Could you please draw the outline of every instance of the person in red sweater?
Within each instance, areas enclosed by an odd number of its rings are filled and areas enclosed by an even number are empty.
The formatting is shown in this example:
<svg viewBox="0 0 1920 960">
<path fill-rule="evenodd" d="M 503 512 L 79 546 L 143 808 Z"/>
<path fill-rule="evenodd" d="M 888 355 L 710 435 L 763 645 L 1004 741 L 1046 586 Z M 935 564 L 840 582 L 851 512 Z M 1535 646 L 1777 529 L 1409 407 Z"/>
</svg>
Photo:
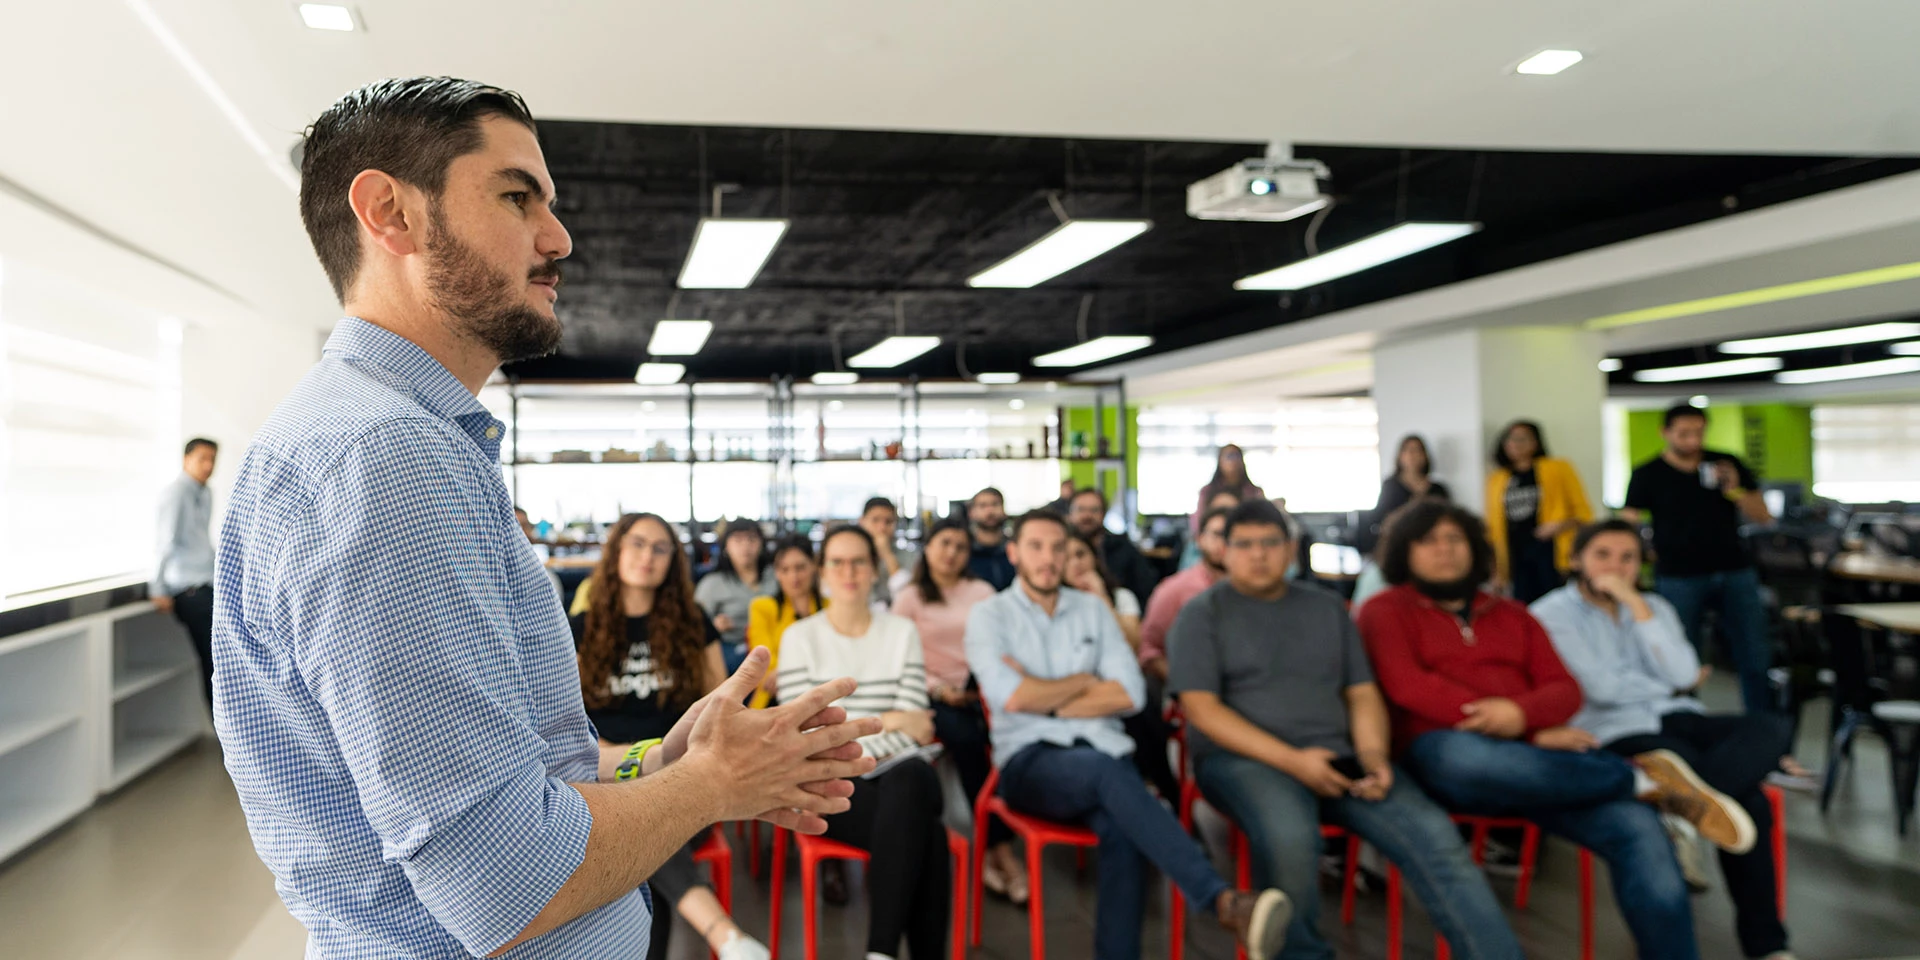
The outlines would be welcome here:
<svg viewBox="0 0 1920 960">
<path fill-rule="evenodd" d="M 1678 756 L 1661 750 L 1628 759 L 1599 750 L 1591 735 L 1565 725 L 1582 706 L 1582 690 L 1562 664 L 1544 630 L 1519 603 L 1480 590 L 1493 571 L 1493 552 L 1480 519 L 1454 504 L 1424 500 L 1399 513 L 1383 535 L 1377 560 L 1390 588 L 1366 602 L 1357 622 L 1391 713 L 1402 765 L 1439 803 L 1458 813 L 1525 817 L 1607 860 L 1617 900 L 1642 958 L 1698 958 L 1688 891 L 1658 814 L 1662 809 L 1701 824 L 1703 835 L 1713 835 L 1720 819 L 1745 814 L 1727 810 Z"/>
</svg>

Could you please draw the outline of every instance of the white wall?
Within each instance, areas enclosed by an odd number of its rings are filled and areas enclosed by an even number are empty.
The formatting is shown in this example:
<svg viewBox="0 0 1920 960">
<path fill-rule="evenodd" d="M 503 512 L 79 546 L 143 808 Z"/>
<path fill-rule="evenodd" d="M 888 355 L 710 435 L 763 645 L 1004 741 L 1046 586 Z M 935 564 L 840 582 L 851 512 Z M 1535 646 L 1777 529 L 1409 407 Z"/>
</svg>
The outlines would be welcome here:
<svg viewBox="0 0 1920 960">
<path fill-rule="evenodd" d="M 1400 438 L 1415 432 L 1425 439 L 1434 460 L 1433 476 L 1448 485 L 1462 501 L 1478 510 L 1486 467 L 1480 382 L 1482 356 L 1479 331 L 1467 330 L 1382 344 L 1374 350 L 1374 397 L 1378 415 L 1382 477 L 1392 472 Z"/>
</svg>

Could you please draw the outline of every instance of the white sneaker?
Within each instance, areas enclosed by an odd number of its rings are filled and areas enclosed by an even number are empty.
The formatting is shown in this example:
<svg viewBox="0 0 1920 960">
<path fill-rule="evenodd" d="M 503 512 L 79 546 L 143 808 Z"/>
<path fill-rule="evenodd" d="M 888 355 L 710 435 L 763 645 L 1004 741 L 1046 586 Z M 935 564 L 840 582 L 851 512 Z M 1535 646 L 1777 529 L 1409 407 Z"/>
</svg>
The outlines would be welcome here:
<svg viewBox="0 0 1920 960">
<path fill-rule="evenodd" d="M 719 946 L 716 951 L 719 960 L 770 960 L 770 951 L 766 946 L 751 937 L 737 931 L 732 939 Z"/>
<path fill-rule="evenodd" d="M 1674 847 L 1676 858 L 1686 884 L 1695 893 L 1705 892 L 1712 886 L 1705 870 L 1699 847 L 1698 833 L 1689 822 L 1671 815 L 1662 815 L 1661 818 Z"/>
</svg>

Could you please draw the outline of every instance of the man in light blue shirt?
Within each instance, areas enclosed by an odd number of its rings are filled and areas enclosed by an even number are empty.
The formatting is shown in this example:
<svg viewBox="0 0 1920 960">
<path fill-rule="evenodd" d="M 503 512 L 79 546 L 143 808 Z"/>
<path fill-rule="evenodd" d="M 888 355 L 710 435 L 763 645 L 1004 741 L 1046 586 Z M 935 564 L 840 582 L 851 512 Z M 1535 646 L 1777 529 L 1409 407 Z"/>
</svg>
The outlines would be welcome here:
<svg viewBox="0 0 1920 960">
<path fill-rule="evenodd" d="M 197 437 L 188 441 L 183 452 L 182 473 L 163 490 L 158 507 L 158 556 L 154 574 L 148 583 L 149 597 L 158 610 L 171 613 L 186 627 L 202 666 L 203 682 L 209 706 L 212 702 L 213 660 L 211 646 L 213 599 L 214 552 L 210 537 L 212 496 L 207 484 L 216 464 L 217 444 L 211 440 Z"/>
<path fill-rule="evenodd" d="M 1012 586 L 975 605 L 969 614 L 965 640 L 968 661 L 990 715 L 995 756 L 1000 764 L 999 792 L 1015 812 L 1054 821 L 1082 823 L 1100 837 L 1095 955 L 1098 960 L 1138 960 L 1145 890 L 1143 857 L 1171 877 L 1197 909 L 1211 909 L 1257 960 L 1267 960 L 1279 951 L 1291 911 L 1280 890 L 1240 893 L 1218 875 L 1172 813 L 1149 793 L 1129 759 L 1134 747 L 1119 718 L 1146 707 L 1143 677 L 1111 611 L 1094 596 L 1062 587 L 1068 532 L 1065 519 L 1043 508 L 1018 518 L 1006 549 L 1017 574 Z"/>
<path fill-rule="evenodd" d="M 257 850 L 291 913 L 308 928 L 308 958 L 641 958 L 648 952 L 650 915 L 642 883 L 671 853 L 713 822 L 758 816 L 815 835 L 848 806 L 849 778 L 873 769 L 852 739 L 879 729 L 826 704 L 853 691 L 850 679 L 826 684 L 773 711 L 746 711 L 742 702 L 765 674 L 768 656 L 757 652 L 659 741 L 602 749 L 587 718 L 567 620 L 514 516 L 497 466 L 503 429 L 474 396 L 499 363 L 549 353 L 561 336 L 552 305 L 570 239 L 550 208 L 555 193 L 525 103 L 508 91 L 447 77 L 380 81 L 349 94 L 323 114 L 306 135 L 299 202 L 312 243 L 346 310 L 317 365 L 270 417 L 246 455 L 223 528 L 215 598 L 216 728 Z"/>
<path fill-rule="evenodd" d="M 1792 730 L 1785 714 L 1708 715 L 1690 692 L 1705 678 L 1675 608 L 1664 597 L 1637 589 L 1643 550 L 1637 525 L 1617 519 L 1590 525 L 1576 536 L 1571 557 L 1572 582 L 1543 596 L 1529 608 L 1548 634 L 1562 662 L 1582 687 L 1585 702 L 1568 725 L 1591 736 L 1588 744 L 1632 758 L 1665 752 L 1680 758 L 1733 815 L 1730 824 L 1743 852 L 1720 851 L 1721 868 L 1736 911 L 1736 932 L 1745 957 L 1791 960 L 1776 896 L 1776 869 L 1770 847 L 1753 843 L 1772 829 L 1771 807 L 1761 788 L 1768 774 L 1779 768 Z M 1676 849 L 1683 865 L 1691 861 L 1691 838 L 1681 837 Z"/>
</svg>

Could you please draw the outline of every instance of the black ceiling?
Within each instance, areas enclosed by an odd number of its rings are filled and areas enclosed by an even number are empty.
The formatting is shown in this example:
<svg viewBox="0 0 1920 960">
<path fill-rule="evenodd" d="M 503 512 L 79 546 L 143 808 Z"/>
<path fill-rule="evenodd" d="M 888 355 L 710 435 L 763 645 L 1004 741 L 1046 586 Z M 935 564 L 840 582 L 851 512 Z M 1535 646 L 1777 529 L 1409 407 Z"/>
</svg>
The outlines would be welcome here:
<svg viewBox="0 0 1920 960">
<path fill-rule="evenodd" d="M 943 346 L 893 374 L 945 377 L 986 370 L 1031 372 L 1031 356 L 1075 343 L 1083 296 L 1093 294 L 1085 334 L 1149 333 L 1165 351 L 1301 319 L 1919 167 L 1914 159 L 1564 154 L 1296 145 L 1295 155 L 1327 162 L 1337 203 L 1318 231 L 1318 247 L 1328 249 L 1408 219 L 1478 220 L 1486 227 L 1473 237 L 1348 278 L 1292 294 L 1234 291 L 1233 280 L 1305 256 L 1308 218 L 1280 224 L 1203 222 L 1184 214 L 1186 184 L 1264 151 L 1263 144 L 1130 141 L 543 121 L 539 132 L 574 244 L 558 309 L 568 331 L 560 354 L 509 368 L 524 379 L 630 378 L 656 320 L 668 316 L 713 319 L 717 329 L 705 350 L 687 363 L 696 379 L 755 379 L 834 368 L 834 342 L 847 357 L 895 332 L 897 307 L 910 334 L 939 334 Z M 1053 191 L 1076 217 L 1151 217 L 1154 229 L 1108 254 L 1031 290 L 972 290 L 965 279 L 1043 235 L 1058 222 L 1046 200 Z M 789 216 L 792 227 L 750 289 L 678 292 L 674 285 L 713 184 L 739 183 L 723 205 L 727 216 Z"/>
</svg>

